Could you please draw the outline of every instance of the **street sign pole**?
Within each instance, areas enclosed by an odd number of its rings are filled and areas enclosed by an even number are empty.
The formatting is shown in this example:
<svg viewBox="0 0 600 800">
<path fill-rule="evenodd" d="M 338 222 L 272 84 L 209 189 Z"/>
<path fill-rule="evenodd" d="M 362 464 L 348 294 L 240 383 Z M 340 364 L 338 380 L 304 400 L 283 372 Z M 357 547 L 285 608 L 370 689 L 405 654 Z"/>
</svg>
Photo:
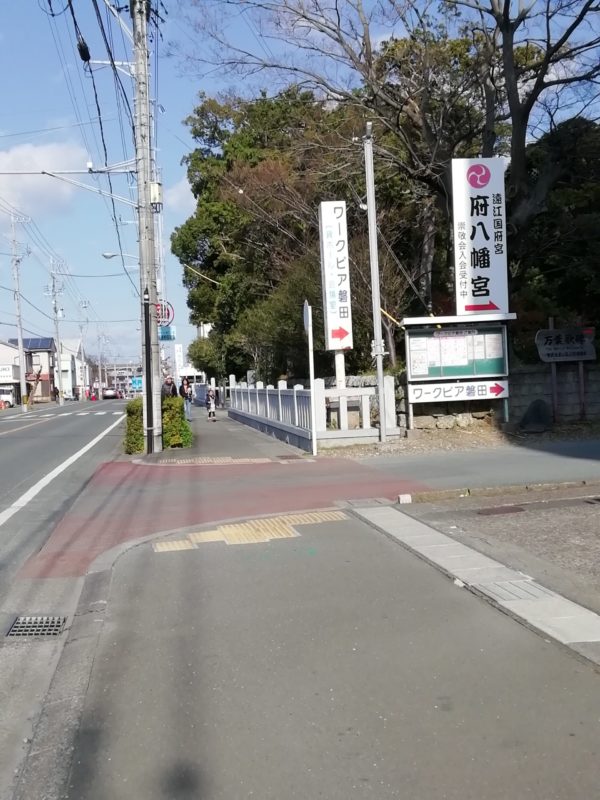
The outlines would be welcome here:
<svg viewBox="0 0 600 800">
<path fill-rule="evenodd" d="M 148 289 L 146 286 L 143 295 L 144 334 L 145 336 L 146 346 L 144 351 L 145 385 L 146 413 L 146 451 L 149 455 L 154 452 L 154 433 L 153 392 L 152 355 L 150 345 L 151 323 L 150 314 L 150 298 Z"/>
<path fill-rule="evenodd" d="M 373 159 L 373 148 L 372 123 L 368 122 L 366 126 L 366 134 L 364 138 L 364 151 L 366 178 L 369 250 L 371 274 L 371 283 L 373 318 L 374 333 L 373 352 L 376 362 L 380 428 L 380 442 L 386 442 L 386 426 L 384 392 L 384 383 L 383 360 L 384 349 L 382 331 L 379 266 L 378 261 L 377 226 Z"/>
<path fill-rule="evenodd" d="M 314 361 L 313 331 L 312 320 L 312 308 L 305 299 L 304 306 L 304 325 L 308 340 L 309 371 L 310 385 L 310 405 L 312 455 L 316 457 L 317 451 L 316 411 L 314 385 L 315 378 Z"/>
</svg>

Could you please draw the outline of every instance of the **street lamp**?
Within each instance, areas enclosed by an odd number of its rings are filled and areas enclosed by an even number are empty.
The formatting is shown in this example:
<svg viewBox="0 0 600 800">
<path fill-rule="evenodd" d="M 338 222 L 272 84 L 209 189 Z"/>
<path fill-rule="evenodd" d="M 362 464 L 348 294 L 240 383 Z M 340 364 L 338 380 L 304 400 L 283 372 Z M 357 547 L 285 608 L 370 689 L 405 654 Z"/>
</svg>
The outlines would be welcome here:
<svg viewBox="0 0 600 800">
<path fill-rule="evenodd" d="M 110 259 L 123 256 L 129 258 L 139 261 L 139 256 L 134 255 L 126 253 L 103 252 L 102 257 L 106 259 Z"/>
</svg>

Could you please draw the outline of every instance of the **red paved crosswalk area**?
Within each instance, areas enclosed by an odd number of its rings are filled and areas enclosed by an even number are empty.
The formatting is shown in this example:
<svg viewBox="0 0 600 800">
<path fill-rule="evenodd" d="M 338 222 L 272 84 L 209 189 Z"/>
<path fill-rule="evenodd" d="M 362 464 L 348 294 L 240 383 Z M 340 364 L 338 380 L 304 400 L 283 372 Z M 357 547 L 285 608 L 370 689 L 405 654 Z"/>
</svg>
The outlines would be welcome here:
<svg viewBox="0 0 600 800">
<path fill-rule="evenodd" d="M 20 576 L 27 578 L 73 577 L 84 575 L 98 556 L 115 546 L 144 536 L 189 526 L 264 514 L 323 508 L 333 505 L 336 501 L 377 497 L 395 499 L 397 495 L 427 489 L 422 483 L 386 477 L 385 473 L 350 460 L 331 458 L 310 463 L 209 466 L 155 466 L 134 464 L 129 462 L 113 462 L 102 466 L 69 512 L 60 520 L 43 548 L 25 564 Z"/>
</svg>

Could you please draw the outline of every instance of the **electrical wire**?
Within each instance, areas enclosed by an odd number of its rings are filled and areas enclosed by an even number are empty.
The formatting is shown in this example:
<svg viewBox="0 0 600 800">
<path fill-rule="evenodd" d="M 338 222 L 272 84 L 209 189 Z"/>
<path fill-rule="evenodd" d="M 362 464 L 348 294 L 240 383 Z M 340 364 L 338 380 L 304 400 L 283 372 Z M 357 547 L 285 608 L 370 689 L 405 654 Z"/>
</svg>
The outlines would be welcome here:
<svg viewBox="0 0 600 800">
<path fill-rule="evenodd" d="M 72 0 L 69 0 L 69 8 L 77 40 L 77 47 L 80 56 L 91 79 L 103 154 L 104 166 L 109 170 L 108 152 L 99 98 L 94 73 L 90 61 L 90 53 L 78 23 L 73 6 Z M 118 221 L 111 176 L 108 170 L 106 176 L 108 182 L 112 212 L 112 220 L 114 224 L 123 270 L 139 298 L 139 289 L 125 268 L 122 239 Z M 104 40 L 110 55 L 111 65 L 115 66 L 113 57 L 96 0 L 94 0 L 94 4 Z"/>
<path fill-rule="evenodd" d="M 48 133 L 53 132 L 75 128 L 84 125 L 92 125 L 96 123 L 98 119 L 92 119 L 89 121 L 85 121 L 74 123 L 67 125 L 51 127 L 11 133 L 0 134 L 0 139 Z"/>
<path fill-rule="evenodd" d="M 134 119 L 129 100 L 116 66 L 114 58 L 106 32 L 97 0 L 91 0 L 93 5 L 100 30 L 117 84 L 121 92 L 130 121 L 132 129 L 134 131 Z M 69 0 L 69 4 L 72 5 L 72 0 Z"/>
</svg>

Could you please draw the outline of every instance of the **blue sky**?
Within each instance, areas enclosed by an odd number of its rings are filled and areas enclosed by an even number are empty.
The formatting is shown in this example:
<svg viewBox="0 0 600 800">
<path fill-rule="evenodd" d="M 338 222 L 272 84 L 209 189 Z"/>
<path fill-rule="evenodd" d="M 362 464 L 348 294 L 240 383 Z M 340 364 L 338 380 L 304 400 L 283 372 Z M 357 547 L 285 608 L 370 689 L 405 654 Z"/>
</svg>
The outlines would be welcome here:
<svg viewBox="0 0 600 800">
<path fill-rule="evenodd" d="M 96 194 L 46 176 L 0 176 L 0 340 L 16 336 L 11 255 L 9 203 L 32 220 L 17 225 L 17 240 L 32 251 L 22 259 L 21 282 L 25 335 L 53 335 L 51 298 L 44 293 L 50 282 L 50 255 L 65 263 L 58 269 L 67 275 L 58 278 L 65 288 L 59 300 L 65 315 L 60 324 L 61 338 L 77 338 L 83 325 L 87 352 L 98 353 L 98 336 L 107 359 L 137 360 L 140 354 L 139 299 L 116 257 L 106 261 L 100 254 L 119 250 L 109 202 Z M 68 11 L 53 19 L 44 12 L 49 0 L 15 0 L 3 3 L 3 23 L 0 35 L 1 104 L 0 125 L 0 171 L 38 169 L 85 170 L 88 160 L 101 167 L 104 159 L 92 84 L 76 51 L 73 22 Z M 178 63 L 161 55 L 167 43 L 182 36 L 174 1 L 164 3 L 172 13 L 162 28 L 164 44 L 159 45 L 158 75 L 153 61 L 153 92 L 161 108 L 158 114 L 157 162 L 162 174 L 164 194 L 163 228 L 166 271 L 166 299 L 174 306 L 177 341 L 186 349 L 197 333 L 189 323 L 180 265 L 170 253 L 169 238 L 173 228 L 186 220 L 195 207 L 181 160 L 194 146 L 182 121 L 193 109 L 200 87 L 210 92 L 212 87 L 200 84 L 199 78 L 181 76 Z M 133 156 L 132 138 L 125 111 L 121 108 L 122 135 L 113 76 L 109 68 L 93 67 L 110 164 Z M 108 59 L 91 0 L 74 0 L 76 19 L 94 60 Z M 138 251 L 133 207 L 116 202 L 124 253 L 136 255 Z M 114 50 L 115 60 L 131 61 L 131 48 L 99 0 L 103 20 Z M 112 176 L 113 193 L 133 198 L 135 188 L 124 174 Z M 83 174 L 73 178 L 108 190 L 106 178 L 95 179 Z M 134 285 L 139 288 L 139 276 L 134 259 L 126 258 Z M 67 0 L 52 0 L 53 11 L 60 12 Z M 131 101 L 131 80 L 123 74 L 122 81 Z M 126 10 L 120 17 L 132 27 Z"/>
</svg>

